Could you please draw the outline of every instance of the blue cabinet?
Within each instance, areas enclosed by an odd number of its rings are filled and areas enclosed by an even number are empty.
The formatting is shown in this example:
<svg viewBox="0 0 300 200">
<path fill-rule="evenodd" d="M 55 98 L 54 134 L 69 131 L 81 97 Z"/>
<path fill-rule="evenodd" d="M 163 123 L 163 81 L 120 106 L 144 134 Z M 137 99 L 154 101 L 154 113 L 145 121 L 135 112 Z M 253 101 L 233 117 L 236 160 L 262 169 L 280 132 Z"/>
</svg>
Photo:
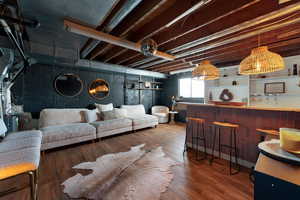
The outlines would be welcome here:
<svg viewBox="0 0 300 200">
<path fill-rule="evenodd" d="M 254 195 L 254 199 L 257 200 L 300 200 L 300 186 L 274 177 L 266 174 L 262 173 L 256 171 L 255 174 Z"/>
</svg>

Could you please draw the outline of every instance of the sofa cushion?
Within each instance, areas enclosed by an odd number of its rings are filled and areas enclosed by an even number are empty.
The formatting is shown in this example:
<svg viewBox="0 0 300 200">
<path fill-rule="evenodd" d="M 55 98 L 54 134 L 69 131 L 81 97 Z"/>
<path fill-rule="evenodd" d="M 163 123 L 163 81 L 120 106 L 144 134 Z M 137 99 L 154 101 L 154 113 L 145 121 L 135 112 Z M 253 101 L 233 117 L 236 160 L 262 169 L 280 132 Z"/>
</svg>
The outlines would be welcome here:
<svg viewBox="0 0 300 200">
<path fill-rule="evenodd" d="M 158 118 L 156 116 L 145 114 L 144 116 L 136 118 L 131 118 L 133 122 L 133 126 L 136 126 L 145 124 L 150 123 L 154 123 L 152 122 L 158 123 Z"/>
<path fill-rule="evenodd" d="M 125 118 L 121 118 L 123 119 L 115 119 L 103 121 L 99 121 L 91 123 L 91 124 L 97 128 L 97 133 L 110 130 L 118 129 L 126 127 L 128 127 L 132 126 L 132 120 Z"/>
<path fill-rule="evenodd" d="M 126 118 L 127 116 L 127 111 L 124 109 L 120 109 L 114 108 L 113 110 L 109 111 L 105 111 L 101 112 L 102 119 L 104 120 L 108 120 L 117 119 Z"/>
<path fill-rule="evenodd" d="M 12 139 L 8 140 L 4 139 L 1 143 L 0 148 L 0 153 L 11 151 L 16 151 L 21 150 L 25 148 L 40 148 L 41 146 L 41 142 L 42 138 L 40 137 L 26 137 L 28 138 L 18 139 Z"/>
<path fill-rule="evenodd" d="M 31 147 L 33 148 L 27 148 L 9 151 L 1 153 L 0 154 L 0 180 L 3 179 L 19 174 L 26 172 L 32 171 L 37 169 L 39 165 L 40 159 L 40 148 L 36 147 Z"/>
<path fill-rule="evenodd" d="M 88 109 L 45 109 L 41 111 L 39 123 L 39 127 L 42 128 L 50 126 L 62 125 L 66 124 L 77 123 L 81 123 L 85 122 L 84 115 L 83 117 L 82 111 L 86 111 Z"/>
<path fill-rule="evenodd" d="M 126 109 L 127 111 L 127 117 L 132 118 L 137 118 L 142 117 L 146 114 L 145 110 L 144 105 L 140 104 L 141 105 L 122 105 L 121 107 L 122 109 Z"/>
<path fill-rule="evenodd" d="M 5 136 L 5 141 L 8 140 L 15 140 L 13 139 L 21 140 L 25 138 L 31 137 L 35 137 L 42 138 L 42 134 L 41 131 L 37 130 L 30 130 L 28 131 L 12 132 L 7 134 L 6 138 Z"/>
<path fill-rule="evenodd" d="M 67 140 L 73 138 L 86 136 L 90 135 L 94 135 L 96 139 L 96 129 L 92 125 L 85 123 L 78 123 L 76 124 L 70 124 L 54 126 L 42 128 L 41 130 L 43 134 L 42 143 L 49 143 L 58 141 Z"/>
<path fill-rule="evenodd" d="M 95 102 L 95 105 L 97 108 L 99 112 L 109 111 L 113 110 L 113 104 L 112 103 L 108 104 L 96 104 Z"/>
</svg>

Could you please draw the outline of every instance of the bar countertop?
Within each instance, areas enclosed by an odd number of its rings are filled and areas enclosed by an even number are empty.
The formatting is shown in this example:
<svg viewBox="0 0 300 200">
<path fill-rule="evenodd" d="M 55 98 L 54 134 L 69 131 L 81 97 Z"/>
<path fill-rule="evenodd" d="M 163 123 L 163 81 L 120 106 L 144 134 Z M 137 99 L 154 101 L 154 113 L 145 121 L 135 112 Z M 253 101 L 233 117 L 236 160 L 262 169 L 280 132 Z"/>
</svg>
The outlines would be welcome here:
<svg viewBox="0 0 300 200">
<path fill-rule="evenodd" d="M 238 109 L 255 110 L 271 111 L 275 111 L 292 112 L 300 112 L 300 108 L 296 108 L 282 107 L 268 107 L 250 106 L 239 106 L 221 105 L 210 104 L 202 103 L 197 103 L 183 102 L 179 102 L 177 103 L 185 105 L 200 106 L 212 107 L 223 108 L 231 108 Z"/>
</svg>

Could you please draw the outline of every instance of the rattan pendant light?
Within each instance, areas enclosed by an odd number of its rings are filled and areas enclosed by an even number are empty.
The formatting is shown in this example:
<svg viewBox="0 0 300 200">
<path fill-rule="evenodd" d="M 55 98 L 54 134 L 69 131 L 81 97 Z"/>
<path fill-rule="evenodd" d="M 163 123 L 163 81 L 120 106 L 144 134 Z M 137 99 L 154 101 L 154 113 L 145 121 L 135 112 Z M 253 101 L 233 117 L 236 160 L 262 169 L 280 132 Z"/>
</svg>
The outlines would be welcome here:
<svg viewBox="0 0 300 200">
<path fill-rule="evenodd" d="M 246 75 L 250 75 L 268 73 L 277 71 L 282 70 L 286 67 L 285 66 L 283 58 L 278 54 L 269 51 L 267 46 L 263 46 L 255 48 L 251 51 L 251 55 L 247 57 L 240 63 L 239 72 L 241 74 Z"/>
<path fill-rule="evenodd" d="M 193 70 L 192 74 L 193 78 L 198 78 L 202 80 L 214 80 L 219 78 L 220 74 L 220 73 L 219 69 L 215 67 L 215 66 L 210 63 L 210 61 L 206 60 L 204 61 L 203 61 Z"/>
</svg>

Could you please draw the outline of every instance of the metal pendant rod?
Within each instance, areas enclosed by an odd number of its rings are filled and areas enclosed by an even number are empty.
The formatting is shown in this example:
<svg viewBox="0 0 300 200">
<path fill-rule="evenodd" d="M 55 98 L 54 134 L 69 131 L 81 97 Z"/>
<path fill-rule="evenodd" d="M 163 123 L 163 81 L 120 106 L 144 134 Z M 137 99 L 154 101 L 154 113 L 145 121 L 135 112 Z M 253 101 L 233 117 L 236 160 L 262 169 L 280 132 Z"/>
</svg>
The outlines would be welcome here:
<svg viewBox="0 0 300 200">
<path fill-rule="evenodd" d="M 6 33 L 12 42 L 18 50 L 20 54 L 27 63 L 27 57 L 25 55 L 23 50 L 19 44 L 17 40 L 12 32 L 10 28 L 6 22 L 5 20 L 1 19 L 0 18 L 0 22 Z"/>
<path fill-rule="evenodd" d="M 67 31 L 81 35 L 106 42 L 114 45 L 119 46 L 136 51 L 141 52 L 141 44 L 132 42 L 115 36 L 99 31 L 92 28 L 75 23 L 68 20 L 64 20 L 64 24 L 66 28 Z M 163 52 L 157 51 L 152 55 L 154 56 L 165 59 L 166 60 L 172 60 L 176 59 L 176 57 L 172 55 Z"/>
</svg>

